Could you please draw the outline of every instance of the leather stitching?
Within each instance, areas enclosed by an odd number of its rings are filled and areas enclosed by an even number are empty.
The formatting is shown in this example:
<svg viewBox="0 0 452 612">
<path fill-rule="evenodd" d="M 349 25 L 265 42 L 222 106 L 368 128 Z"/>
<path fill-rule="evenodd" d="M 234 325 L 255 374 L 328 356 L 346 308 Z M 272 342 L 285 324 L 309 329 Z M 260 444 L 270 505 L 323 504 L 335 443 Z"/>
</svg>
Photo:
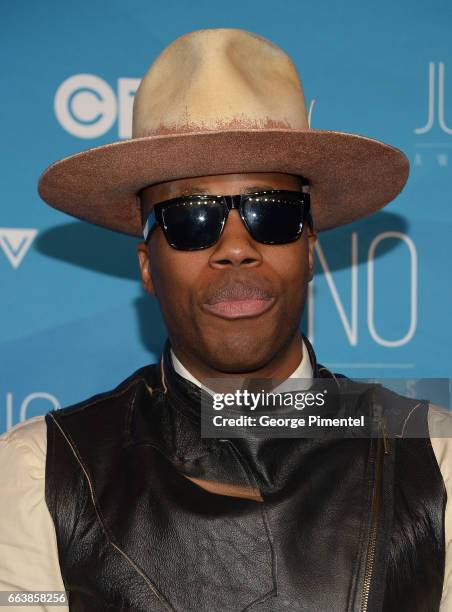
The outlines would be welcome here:
<svg viewBox="0 0 452 612">
<path fill-rule="evenodd" d="M 404 433 L 409 420 L 414 412 L 421 404 L 421 402 L 420 402 L 414 406 L 409 412 L 405 418 L 402 425 L 401 434 L 396 434 L 395 438 L 396 437 L 404 438 Z"/>
<path fill-rule="evenodd" d="M 167 602 L 165 598 L 136 563 L 115 543 L 103 518 L 97 503 L 95 494 L 91 479 L 85 466 L 70 435 L 66 433 L 50 411 L 49 415 L 53 420 L 71 450 L 87 481 L 93 506 L 98 520 L 110 545 L 118 551 L 133 568 L 143 579 L 149 588 L 153 593 L 165 607 L 169 612 L 175 612 L 174 608 Z"/>
<path fill-rule="evenodd" d="M 139 378 L 134 378 L 124 389 L 120 389 L 115 392 L 108 392 L 105 394 L 101 394 L 101 396 L 93 398 L 91 401 L 82 402 L 80 406 L 76 407 L 77 405 L 67 410 L 70 414 L 74 414 L 84 410 L 87 408 L 102 402 L 102 401 L 107 400 L 114 399 L 120 397 L 129 391 L 132 386 L 136 385 L 145 380 L 142 376 L 137 377 Z M 55 411 L 50 411 L 49 414 L 50 414 Z M 61 409 L 64 411 L 67 409 Z"/>
</svg>

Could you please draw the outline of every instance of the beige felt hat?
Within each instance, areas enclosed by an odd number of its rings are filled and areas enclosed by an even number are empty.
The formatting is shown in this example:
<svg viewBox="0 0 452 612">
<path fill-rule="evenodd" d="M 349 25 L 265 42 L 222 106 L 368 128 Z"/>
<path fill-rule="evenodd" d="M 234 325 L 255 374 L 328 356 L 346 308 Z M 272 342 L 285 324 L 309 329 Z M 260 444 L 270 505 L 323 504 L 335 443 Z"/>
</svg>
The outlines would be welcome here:
<svg viewBox="0 0 452 612">
<path fill-rule="evenodd" d="M 176 39 L 164 49 L 147 71 L 136 93 L 133 109 L 132 138 L 89 149 L 55 162 L 44 171 L 39 180 L 38 193 L 50 205 L 80 219 L 124 233 L 141 236 L 142 226 L 138 192 L 146 186 L 176 179 L 210 175 L 252 172 L 279 172 L 304 176 L 310 181 L 312 211 L 316 229 L 320 231 L 339 226 L 375 212 L 396 197 L 406 183 L 409 171 L 409 160 L 399 149 L 368 137 L 340 132 L 310 128 L 302 85 L 295 66 L 285 52 L 265 38 L 245 30 L 217 28 L 192 31 Z"/>
</svg>

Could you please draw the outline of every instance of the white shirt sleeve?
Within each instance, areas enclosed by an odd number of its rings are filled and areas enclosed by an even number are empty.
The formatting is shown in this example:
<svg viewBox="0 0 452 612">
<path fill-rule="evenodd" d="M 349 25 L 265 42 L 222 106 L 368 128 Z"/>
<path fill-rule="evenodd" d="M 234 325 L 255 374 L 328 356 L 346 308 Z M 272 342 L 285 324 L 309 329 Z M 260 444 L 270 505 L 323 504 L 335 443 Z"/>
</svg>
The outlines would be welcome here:
<svg viewBox="0 0 452 612">
<path fill-rule="evenodd" d="M 446 554 L 445 573 L 440 612 L 452 612 L 452 411 L 430 404 L 428 419 L 430 437 L 432 445 L 445 485 L 447 493 L 447 500 L 445 515 L 445 538 Z"/>
<path fill-rule="evenodd" d="M 0 509 L 0 591 L 65 591 L 59 564 L 55 528 L 44 498 L 46 443 L 46 424 L 43 416 L 37 416 L 19 424 L 0 436 L 0 488 L 2 495 L 2 503 Z M 33 606 L 17 606 L 21 610 L 39 610 L 43 612 L 63 612 L 69 609 L 67 605 L 55 605 L 49 606 L 44 603 Z"/>
</svg>

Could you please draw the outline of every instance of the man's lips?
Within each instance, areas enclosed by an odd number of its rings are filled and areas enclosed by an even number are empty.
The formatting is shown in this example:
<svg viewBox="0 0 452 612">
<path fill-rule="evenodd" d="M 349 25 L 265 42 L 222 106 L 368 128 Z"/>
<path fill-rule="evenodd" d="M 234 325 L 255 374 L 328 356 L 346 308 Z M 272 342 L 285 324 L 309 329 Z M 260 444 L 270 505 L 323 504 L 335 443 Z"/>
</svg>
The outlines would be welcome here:
<svg viewBox="0 0 452 612">
<path fill-rule="evenodd" d="M 228 319 L 233 319 L 243 317 L 253 317 L 264 313 L 272 306 L 275 301 L 274 297 L 266 299 L 229 300 L 218 302 L 214 304 L 203 304 L 204 308 L 213 314 Z"/>
<path fill-rule="evenodd" d="M 253 317 L 262 314 L 271 308 L 276 300 L 275 296 L 263 288 L 257 285 L 249 283 L 245 283 L 233 282 L 219 289 L 212 294 L 203 305 L 204 309 L 213 314 L 223 318 L 230 319 L 245 317 Z"/>
</svg>

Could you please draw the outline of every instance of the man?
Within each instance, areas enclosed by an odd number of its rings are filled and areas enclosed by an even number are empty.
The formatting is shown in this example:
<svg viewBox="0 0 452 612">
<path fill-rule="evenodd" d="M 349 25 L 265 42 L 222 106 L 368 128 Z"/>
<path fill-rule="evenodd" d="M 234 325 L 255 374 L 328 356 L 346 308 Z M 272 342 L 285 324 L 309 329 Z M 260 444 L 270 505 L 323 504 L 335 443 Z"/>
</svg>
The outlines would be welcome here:
<svg viewBox="0 0 452 612">
<path fill-rule="evenodd" d="M 369 138 L 309 128 L 301 83 L 291 60 L 274 44 L 254 34 L 233 28 L 192 31 L 165 48 L 146 74 L 134 100 L 133 139 L 85 151 L 55 163 L 40 177 L 40 194 L 48 203 L 87 221 L 146 238 L 137 247 L 143 287 L 157 297 L 169 335 L 159 363 L 141 368 L 115 389 L 73 406 L 19 424 L 2 437 L 1 464 L 4 495 L 12 502 L 10 511 L 2 510 L 0 580 L 2 590 L 68 589 L 70 610 L 279 611 L 283 610 L 416 612 L 452 610 L 452 509 L 446 504 L 452 488 L 450 438 L 438 437 L 448 424 L 448 414 L 422 400 L 411 400 L 378 386 L 363 386 L 320 365 L 307 338 L 299 330 L 308 282 L 312 279 L 316 233 L 377 211 L 396 196 L 406 181 L 409 163 L 399 150 Z M 201 381 L 208 379 L 319 379 L 337 386 L 339 399 L 328 408 L 366 418 L 379 413 L 392 426 L 388 435 L 354 438 L 201 437 Z"/>
</svg>

